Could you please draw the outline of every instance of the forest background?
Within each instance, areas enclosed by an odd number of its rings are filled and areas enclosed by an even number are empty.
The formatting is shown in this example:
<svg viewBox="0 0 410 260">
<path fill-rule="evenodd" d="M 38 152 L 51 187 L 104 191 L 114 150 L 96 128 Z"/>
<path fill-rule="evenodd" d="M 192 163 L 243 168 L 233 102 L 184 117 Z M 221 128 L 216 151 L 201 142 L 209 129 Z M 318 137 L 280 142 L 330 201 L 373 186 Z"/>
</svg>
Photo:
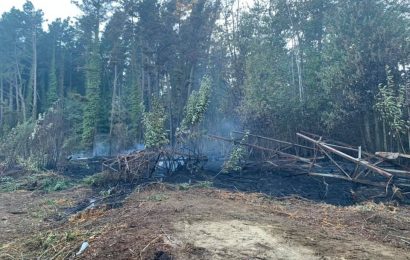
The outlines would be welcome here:
<svg viewBox="0 0 410 260">
<path fill-rule="evenodd" d="M 24 160 L 41 161 L 41 165 L 53 166 L 60 157 L 82 151 L 92 151 L 100 138 L 109 143 L 109 154 L 130 149 L 142 143 L 150 147 L 177 143 L 180 136 L 194 131 L 226 134 L 233 129 L 247 129 L 253 133 L 293 141 L 297 131 L 304 130 L 361 146 L 370 151 L 410 151 L 410 74 L 410 2 L 405 0 L 256 0 L 251 8 L 242 9 L 239 0 L 120 0 L 75 0 L 82 13 L 78 18 L 52 21 L 44 30 L 44 13 L 27 0 L 22 10 L 13 8 L 0 17 L 0 130 L 2 155 L 6 155 L 9 164 Z"/>
</svg>

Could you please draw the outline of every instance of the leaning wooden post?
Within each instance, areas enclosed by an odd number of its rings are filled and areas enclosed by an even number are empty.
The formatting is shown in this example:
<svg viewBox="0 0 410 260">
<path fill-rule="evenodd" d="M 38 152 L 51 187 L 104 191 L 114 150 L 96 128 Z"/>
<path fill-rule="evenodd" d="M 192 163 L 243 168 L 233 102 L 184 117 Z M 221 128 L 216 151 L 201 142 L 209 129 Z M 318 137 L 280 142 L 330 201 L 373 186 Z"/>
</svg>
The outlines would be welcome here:
<svg viewBox="0 0 410 260">
<path fill-rule="evenodd" d="M 360 145 L 358 148 L 358 158 L 360 161 L 362 154 L 362 150 Z"/>
</svg>

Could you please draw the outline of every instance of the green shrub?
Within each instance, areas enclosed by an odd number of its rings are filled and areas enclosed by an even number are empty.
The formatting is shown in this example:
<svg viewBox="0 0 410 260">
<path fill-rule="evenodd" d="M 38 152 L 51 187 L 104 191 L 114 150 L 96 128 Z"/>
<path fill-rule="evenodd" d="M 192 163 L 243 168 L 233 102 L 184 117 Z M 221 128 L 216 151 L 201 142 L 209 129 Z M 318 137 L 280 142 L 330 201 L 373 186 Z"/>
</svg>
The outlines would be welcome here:
<svg viewBox="0 0 410 260">
<path fill-rule="evenodd" d="M 144 140 L 146 148 L 158 148 L 168 143 L 169 141 L 166 134 L 165 127 L 166 115 L 164 107 L 160 104 L 158 100 L 154 99 L 152 105 L 152 110 L 149 112 L 144 112 L 143 119 L 143 123 L 145 131 L 144 132 Z"/>
<path fill-rule="evenodd" d="M 242 145 L 247 142 L 248 138 L 249 131 L 245 131 L 245 135 L 244 135 L 239 143 L 235 144 L 232 150 L 229 158 L 224 164 L 222 172 L 228 172 L 233 171 L 237 172 L 242 170 L 244 162 L 245 162 L 248 152 L 246 148 L 246 147 Z"/>
</svg>

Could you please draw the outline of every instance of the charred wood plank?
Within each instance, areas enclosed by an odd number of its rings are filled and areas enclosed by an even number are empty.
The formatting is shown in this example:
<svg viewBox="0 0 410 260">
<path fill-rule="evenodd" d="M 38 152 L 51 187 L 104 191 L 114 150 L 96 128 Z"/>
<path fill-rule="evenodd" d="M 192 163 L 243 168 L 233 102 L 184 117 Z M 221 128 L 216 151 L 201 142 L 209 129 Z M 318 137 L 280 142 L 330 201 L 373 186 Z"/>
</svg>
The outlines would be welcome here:
<svg viewBox="0 0 410 260">
<path fill-rule="evenodd" d="M 388 178 L 390 178 L 394 175 L 374 165 L 367 161 L 355 158 L 332 147 L 321 141 L 316 140 L 300 133 L 297 133 L 297 137 L 298 136 L 321 147 L 326 150 L 335 154 L 343 158 L 352 162 L 357 163 L 363 166 Z"/>
<path fill-rule="evenodd" d="M 334 148 L 343 150 L 348 151 L 359 153 L 359 149 L 351 146 L 351 145 L 338 141 L 326 139 L 324 140 L 329 141 L 333 143 L 326 142 L 327 145 Z M 306 135 L 309 135 L 316 138 L 321 138 L 321 136 L 311 133 L 304 131 L 302 131 L 300 132 Z M 361 150 L 361 152 L 362 154 L 372 158 L 375 157 L 373 154 Z"/>
<path fill-rule="evenodd" d="M 384 183 L 385 182 L 374 182 L 366 180 L 354 179 L 348 178 L 344 176 L 335 174 L 316 173 L 308 173 L 309 176 L 320 177 L 333 178 L 340 179 L 352 182 L 368 185 L 385 188 L 388 184 L 388 182 Z"/>
<path fill-rule="evenodd" d="M 376 152 L 375 155 L 376 155 L 383 158 L 390 160 L 394 160 L 399 158 L 399 157 L 403 158 L 410 159 L 410 155 L 408 154 L 397 153 L 391 152 Z"/>
<path fill-rule="evenodd" d="M 272 138 L 270 138 L 262 136 L 249 133 L 246 133 L 238 131 L 231 131 L 234 133 L 251 136 L 271 141 L 282 144 L 284 144 L 288 145 L 292 147 L 296 147 L 303 148 L 309 150 L 314 150 L 314 148 L 298 144 L 285 141 Z"/>
<path fill-rule="evenodd" d="M 331 155 L 327 153 L 324 149 L 320 147 L 320 149 L 333 163 L 347 178 L 351 180 L 352 179 L 350 175 L 335 161 Z"/>
<path fill-rule="evenodd" d="M 410 173 L 409 171 L 393 169 L 381 168 L 384 170 L 394 175 L 395 176 L 403 178 L 410 178 Z"/>
</svg>

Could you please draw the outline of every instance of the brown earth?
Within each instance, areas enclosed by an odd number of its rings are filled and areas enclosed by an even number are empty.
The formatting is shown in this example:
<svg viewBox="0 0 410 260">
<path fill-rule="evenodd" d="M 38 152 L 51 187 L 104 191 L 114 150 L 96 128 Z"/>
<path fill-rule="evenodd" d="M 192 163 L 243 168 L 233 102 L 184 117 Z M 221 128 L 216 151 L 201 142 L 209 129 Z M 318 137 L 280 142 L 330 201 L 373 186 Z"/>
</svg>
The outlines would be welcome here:
<svg viewBox="0 0 410 260">
<path fill-rule="evenodd" d="M 55 216 L 62 215 L 62 209 L 81 201 L 90 194 L 90 190 L 83 188 L 76 188 L 62 192 L 43 194 L 24 192 L 0 193 L 0 259 L 30 259 L 38 257 L 42 259 L 56 259 L 71 258 L 78 250 L 83 241 L 88 241 L 90 245 L 78 258 L 89 259 L 410 259 L 410 208 L 389 205 L 369 203 L 346 207 L 339 207 L 292 197 L 275 200 L 259 194 L 236 193 L 210 188 L 184 188 L 162 184 L 155 184 L 134 192 L 127 198 L 123 206 L 119 208 L 100 207 L 83 211 L 61 220 L 56 220 Z"/>
</svg>

